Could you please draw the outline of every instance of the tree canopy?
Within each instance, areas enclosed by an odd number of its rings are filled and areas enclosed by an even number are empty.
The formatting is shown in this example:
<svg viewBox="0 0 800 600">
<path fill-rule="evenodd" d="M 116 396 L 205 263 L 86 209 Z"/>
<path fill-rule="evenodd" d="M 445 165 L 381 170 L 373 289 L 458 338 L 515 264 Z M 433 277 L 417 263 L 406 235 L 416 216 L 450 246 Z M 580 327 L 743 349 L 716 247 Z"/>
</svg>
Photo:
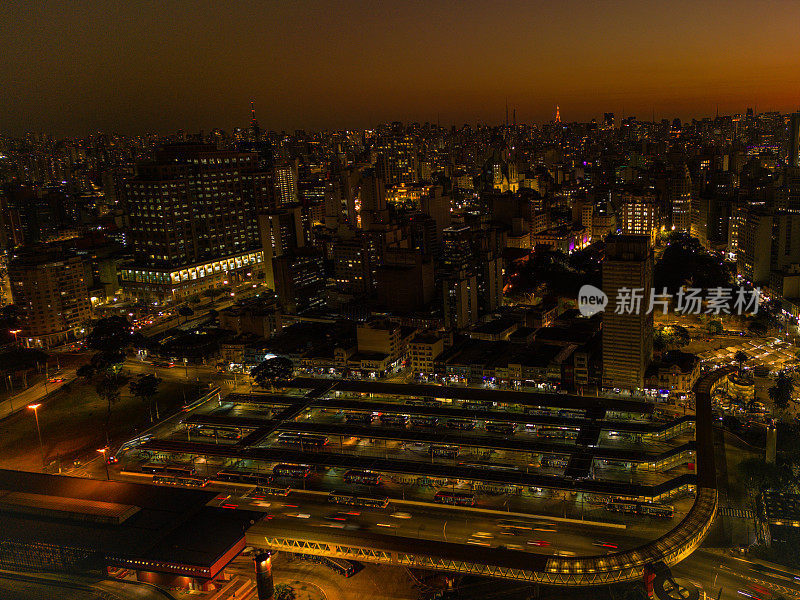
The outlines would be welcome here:
<svg viewBox="0 0 800 600">
<path fill-rule="evenodd" d="M 101 319 L 96 323 L 86 339 L 86 347 L 104 355 L 106 362 L 123 362 L 125 349 L 133 342 L 133 336 L 131 324 L 124 317 L 113 316 Z"/>
<path fill-rule="evenodd" d="M 785 410 L 793 399 L 794 391 L 794 382 L 792 376 L 787 371 L 783 370 L 776 375 L 774 385 L 768 389 L 768 394 L 777 409 Z"/>
<path fill-rule="evenodd" d="M 654 269 L 654 288 L 660 290 L 666 286 L 669 293 L 675 293 L 683 286 L 704 288 L 725 287 L 731 287 L 731 271 L 720 259 L 706 251 L 697 239 L 683 233 L 671 233 L 667 239 L 667 246 Z"/>
<path fill-rule="evenodd" d="M 293 369 L 293 363 L 288 359 L 284 357 L 273 357 L 262 362 L 251 370 L 250 374 L 254 381 L 261 387 L 271 387 L 276 381 L 288 379 L 292 375 Z"/>
</svg>

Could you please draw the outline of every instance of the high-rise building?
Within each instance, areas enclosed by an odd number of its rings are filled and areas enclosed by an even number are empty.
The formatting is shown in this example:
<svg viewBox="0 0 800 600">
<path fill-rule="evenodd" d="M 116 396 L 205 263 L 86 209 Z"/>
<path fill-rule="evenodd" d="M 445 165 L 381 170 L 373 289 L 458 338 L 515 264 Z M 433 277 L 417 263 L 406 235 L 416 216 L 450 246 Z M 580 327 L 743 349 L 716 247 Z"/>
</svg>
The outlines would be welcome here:
<svg viewBox="0 0 800 600">
<path fill-rule="evenodd" d="M 772 240 L 773 228 L 773 216 L 766 210 L 757 207 L 747 209 L 743 219 L 738 228 L 737 270 L 751 285 L 764 285 L 768 283 L 770 278 Z"/>
<path fill-rule="evenodd" d="M 300 314 L 324 306 L 325 302 L 326 279 L 321 255 L 309 249 L 304 249 L 289 254 L 285 254 L 274 259 L 274 267 L 275 291 L 279 302 L 284 311 L 290 314 Z"/>
<path fill-rule="evenodd" d="M 275 258 L 294 251 L 305 246 L 305 236 L 303 227 L 301 210 L 299 206 L 258 214 L 258 220 L 264 257 L 265 285 L 275 290 Z"/>
<path fill-rule="evenodd" d="M 629 194 L 623 194 L 621 211 L 622 223 L 622 231 L 625 234 L 650 236 L 651 244 L 655 242 L 660 226 L 660 219 L 659 208 L 654 199 L 651 195 L 644 196 Z"/>
<path fill-rule="evenodd" d="M 603 387 L 633 390 L 643 388 L 646 370 L 652 360 L 653 338 L 653 313 L 647 311 L 653 280 L 653 253 L 648 236 L 634 235 L 619 235 L 607 239 L 606 255 L 602 265 L 602 288 L 610 300 L 603 315 L 602 341 L 603 345 Z M 621 288 L 638 291 L 641 296 L 639 307 L 633 304 L 622 305 L 625 295 L 618 292 Z M 617 312 L 618 306 L 632 311 Z"/>
<path fill-rule="evenodd" d="M 477 276 L 473 273 L 463 271 L 445 277 L 442 281 L 444 323 L 445 327 L 453 329 L 463 329 L 479 320 L 478 292 L 479 292 Z"/>
<path fill-rule="evenodd" d="M 286 163 L 275 167 L 274 177 L 275 195 L 278 206 L 284 206 L 296 204 L 299 200 L 298 189 L 298 179 L 295 167 L 292 164 Z"/>
<path fill-rule="evenodd" d="M 789 122 L 788 140 L 789 141 L 788 165 L 792 167 L 800 167 L 800 112 L 791 114 Z"/>
<path fill-rule="evenodd" d="M 13 300 L 19 311 L 22 331 L 18 339 L 26 346 L 47 348 L 82 336 L 91 318 L 91 307 L 89 290 L 90 274 L 86 263 L 80 257 L 66 253 L 61 248 L 34 248 L 18 253 L 11 261 L 8 268 Z"/>
<path fill-rule="evenodd" d="M 267 176 L 257 168 L 258 154 L 218 150 L 210 144 L 173 144 L 157 152 L 155 162 L 138 164 L 136 177 L 126 181 L 126 198 L 129 212 L 131 241 L 135 262 L 121 271 L 123 287 L 131 295 L 150 299 L 167 300 L 193 294 L 204 289 L 263 271 L 263 256 L 258 228 L 257 213 L 265 208 L 270 196 Z"/>
</svg>

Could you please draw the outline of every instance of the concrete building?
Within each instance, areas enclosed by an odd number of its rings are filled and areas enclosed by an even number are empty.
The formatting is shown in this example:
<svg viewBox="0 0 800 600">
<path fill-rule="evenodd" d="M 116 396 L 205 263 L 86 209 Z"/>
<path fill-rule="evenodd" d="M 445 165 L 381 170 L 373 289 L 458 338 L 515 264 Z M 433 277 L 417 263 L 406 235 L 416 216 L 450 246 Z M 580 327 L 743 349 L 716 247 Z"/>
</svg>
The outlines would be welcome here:
<svg viewBox="0 0 800 600">
<path fill-rule="evenodd" d="M 89 294 L 90 273 L 83 259 L 74 255 L 66 255 L 62 250 L 45 248 L 17 254 L 11 261 L 8 269 L 14 305 L 18 306 L 22 331 L 18 338 L 25 346 L 48 348 L 82 336 L 92 315 Z"/>
<path fill-rule="evenodd" d="M 408 348 L 409 362 L 409 366 L 413 374 L 421 374 L 427 376 L 434 374 L 435 370 L 435 362 L 438 356 L 441 355 L 444 349 L 444 341 L 440 336 L 430 333 L 418 333 L 411 341 Z"/>
<path fill-rule="evenodd" d="M 769 284 L 771 263 L 772 247 L 773 216 L 762 209 L 753 208 L 747 209 L 743 221 L 739 224 L 738 238 L 737 267 L 740 274 L 749 282 L 754 285 L 764 285 Z"/>
<path fill-rule="evenodd" d="M 650 244 L 654 244 L 661 225 L 660 212 L 653 195 L 642 196 L 629 194 L 624 194 L 620 211 L 621 215 L 621 228 L 623 234 L 640 235 L 650 236 Z"/>
<path fill-rule="evenodd" d="M 256 214 L 266 208 L 271 197 L 268 174 L 259 170 L 257 153 L 216 150 L 216 146 L 203 144 L 172 144 L 158 151 L 154 162 L 138 164 L 136 177 L 126 181 L 125 192 L 129 212 L 131 245 L 134 253 L 134 263 L 121 271 L 122 288 L 133 297 L 165 301 L 187 296 L 229 282 L 255 277 L 264 267 Z"/>
<path fill-rule="evenodd" d="M 653 255 L 648 236 L 622 235 L 607 239 L 606 256 L 602 266 L 602 286 L 609 299 L 603 318 L 602 342 L 603 370 L 603 387 L 626 389 L 640 389 L 644 387 L 646 371 L 652 359 L 653 341 L 653 314 L 647 312 L 650 291 L 653 286 Z M 642 299 L 639 306 L 633 306 L 631 312 L 617 313 L 617 308 L 622 306 L 623 296 L 618 293 L 620 288 L 641 289 Z"/>
<path fill-rule="evenodd" d="M 479 308 L 478 304 L 479 294 L 477 275 L 465 272 L 443 278 L 442 285 L 444 320 L 445 326 L 452 329 L 462 329 L 479 321 Z"/>
<path fill-rule="evenodd" d="M 286 312 L 292 314 L 300 314 L 309 310 L 322 307 L 325 303 L 326 278 L 322 261 L 322 256 L 312 251 L 300 251 L 274 258 L 275 274 L 275 291 L 282 309 Z"/>
</svg>

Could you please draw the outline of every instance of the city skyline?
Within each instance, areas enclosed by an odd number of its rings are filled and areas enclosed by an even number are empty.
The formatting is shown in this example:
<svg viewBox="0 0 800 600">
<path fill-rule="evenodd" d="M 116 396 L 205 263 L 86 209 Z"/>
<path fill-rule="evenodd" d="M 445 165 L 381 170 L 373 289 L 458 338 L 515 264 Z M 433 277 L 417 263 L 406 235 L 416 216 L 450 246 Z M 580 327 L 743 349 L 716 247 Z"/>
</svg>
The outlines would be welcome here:
<svg viewBox="0 0 800 600">
<path fill-rule="evenodd" d="M 89 2 L 59 7 L 34 7 L 10 2 L 3 6 L 4 79 L 10 82 L 8 100 L 0 110 L 0 131 L 13 136 L 32 129 L 60 136 L 80 136 L 99 130 L 130 134 L 233 127 L 248 122 L 250 101 L 254 99 L 263 130 L 359 130 L 392 120 L 449 124 L 503 123 L 506 103 L 520 123 L 552 121 L 558 104 L 563 122 L 599 120 L 604 112 L 637 116 L 640 120 L 687 119 L 733 113 L 798 110 L 800 83 L 795 76 L 800 62 L 790 51 L 800 6 L 778 1 L 756 12 L 743 2 L 698 6 L 672 2 L 667 8 L 622 1 L 598 7 L 578 0 L 556 6 L 512 2 L 487 8 L 466 2 L 457 13 L 441 2 L 425 5 L 427 17 L 420 20 L 417 6 L 375 7 L 356 2 L 339 3 L 334 9 L 318 3 L 237 5 L 237 12 L 201 4 L 190 14 L 137 3 L 115 6 Z"/>
</svg>

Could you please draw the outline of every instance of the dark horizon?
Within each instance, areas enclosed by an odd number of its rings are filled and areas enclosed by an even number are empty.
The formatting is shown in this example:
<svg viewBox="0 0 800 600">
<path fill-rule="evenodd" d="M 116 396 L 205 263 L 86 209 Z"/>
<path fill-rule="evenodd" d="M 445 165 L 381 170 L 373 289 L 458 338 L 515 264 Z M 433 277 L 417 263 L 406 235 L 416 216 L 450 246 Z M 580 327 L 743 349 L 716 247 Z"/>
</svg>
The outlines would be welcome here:
<svg viewBox="0 0 800 600">
<path fill-rule="evenodd" d="M 240 3 L 235 6 L 196 2 L 188 12 L 179 4 L 77 2 L 64 5 L 5 2 L 0 9 L 3 61 L 0 74 L 7 83 L 7 100 L 0 107 L 0 131 L 11 136 L 41 130 L 57 136 L 81 137 L 98 130 L 128 135 L 247 126 L 251 99 L 255 101 L 261 128 L 273 131 L 366 129 L 391 121 L 452 124 L 504 123 L 506 101 L 520 123 L 549 122 L 559 104 L 563 122 L 599 120 L 604 112 L 637 116 L 640 120 L 681 119 L 740 113 L 750 106 L 758 111 L 792 112 L 800 106 L 800 55 L 791 51 L 795 43 L 794 25 L 800 21 L 800 3 L 775 1 L 754 10 L 749 2 L 649 4 L 627 0 L 600 5 L 581 0 L 557 4 L 511 0 L 486 7 L 469 0 L 454 7 L 442 2 L 385 7 L 349 0 L 330 6 L 319 3 Z"/>
</svg>

